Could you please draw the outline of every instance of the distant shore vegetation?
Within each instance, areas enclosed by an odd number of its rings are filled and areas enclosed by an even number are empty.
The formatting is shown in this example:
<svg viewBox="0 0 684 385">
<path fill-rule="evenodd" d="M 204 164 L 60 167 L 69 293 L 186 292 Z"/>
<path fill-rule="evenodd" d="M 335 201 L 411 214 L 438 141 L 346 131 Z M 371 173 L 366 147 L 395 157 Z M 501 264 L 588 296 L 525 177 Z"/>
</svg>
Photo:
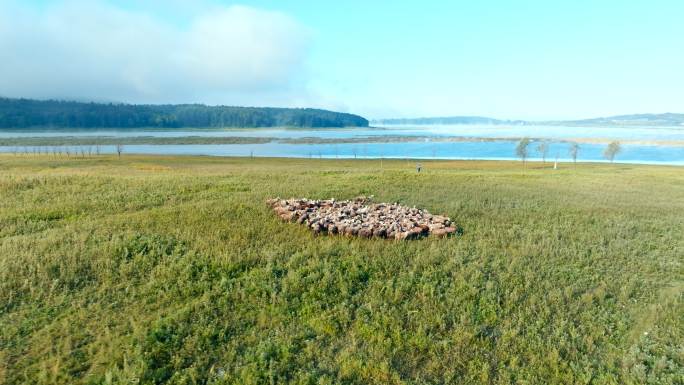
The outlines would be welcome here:
<svg viewBox="0 0 684 385">
<path fill-rule="evenodd" d="M 250 128 L 261 127 L 366 127 L 370 122 L 361 116 L 318 109 L 302 108 L 241 107 L 225 106 L 209 106 L 200 104 L 158 105 L 108 104 L 50 100 L 44 101 L 24 99 L 0 98 L 0 128 L 25 129 L 40 127 L 83 128 L 197 128 L 242 127 Z"/>
</svg>

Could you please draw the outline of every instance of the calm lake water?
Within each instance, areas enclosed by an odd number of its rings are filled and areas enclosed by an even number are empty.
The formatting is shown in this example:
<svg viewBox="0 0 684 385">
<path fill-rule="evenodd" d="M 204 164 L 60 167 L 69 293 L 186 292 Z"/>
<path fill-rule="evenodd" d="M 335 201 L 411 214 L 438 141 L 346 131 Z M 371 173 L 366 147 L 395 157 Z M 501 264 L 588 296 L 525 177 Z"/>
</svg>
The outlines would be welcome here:
<svg viewBox="0 0 684 385">
<path fill-rule="evenodd" d="M 131 137 L 135 136 L 174 137 L 200 136 L 205 137 L 250 137 L 347 139 L 382 136 L 421 137 L 418 141 L 390 142 L 303 144 L 292 144 L 275 141 L 261 144 L 161 145 L 125 145 L 124 153 L 229 156 L 252 156 L 322 158 L 405 158 L 480 159 L 505 160 L 514 159 L 515 138 L 526 136 L 533 138 L 546 138 L 552 140 L 547 160 L 569 161 L 568 143 L 561 141 L 575 139 L 611 139 L 627 141 L 684 141 L 684 127 L 655 128 L 575 127 L 547 126 L 495 126 L 462 125 L 458 126 L 390 126 L 356 129 L 325 129 L 321 130 L 272 128 L 266 129 L 188 130 L 98 131 L 46 131 L 14 132 L 7 130 L 0 131 L 0 138 L 23 137 L 90 136 Z M 630 163 L 639 163 L 684 165 L 684 145 L 654 145 L 626 143 L 615 161 Z M 581 143 L 578 161 L 604 161 L 602 154 L 606 144 Z M 33 151 L 32 147 L 0 147 L 0 152 Z M 101 152 L 110 153 L 116 152 L 114 146 L 101 146 Z M 532 143 L 530 150 L 532 160 L 539 159 Z M 439 141 L 446 137 L 459 137 L 462 141 Z M 505 138 L 497 141 L 481 141 L 474 138 Z"/>
</svg>

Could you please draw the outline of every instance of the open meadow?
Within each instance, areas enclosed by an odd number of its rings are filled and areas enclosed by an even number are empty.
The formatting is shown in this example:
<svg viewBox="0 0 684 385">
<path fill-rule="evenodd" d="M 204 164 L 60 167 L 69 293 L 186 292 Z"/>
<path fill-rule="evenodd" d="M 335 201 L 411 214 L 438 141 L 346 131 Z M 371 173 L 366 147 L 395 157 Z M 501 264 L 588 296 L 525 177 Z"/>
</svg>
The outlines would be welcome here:
<svg viewBox="0 0 684 385">
<path fill-rule="evenodd" d="M 145 156 L 95 156 L 85 158 L 0 154 L 0 384 L 439 384 L 684 384 L 684 168 L 678 167 L 611 164 L 563 164 L 555 171 L 550 164 L 530 163 L 524 174 L 520 162 L 472 161 L 421 161 L 424 172 L 416 173 L 415 162 L 400 160 L 343 160 Z M 267 197 L 350 198 L 373 195 L 376 202 L 398 202 L 449 216 L 464 230 L 459 236 L 405 241 L 316 236 L 300 225 L 281 222 L 265 204 Z"/>
</svg>

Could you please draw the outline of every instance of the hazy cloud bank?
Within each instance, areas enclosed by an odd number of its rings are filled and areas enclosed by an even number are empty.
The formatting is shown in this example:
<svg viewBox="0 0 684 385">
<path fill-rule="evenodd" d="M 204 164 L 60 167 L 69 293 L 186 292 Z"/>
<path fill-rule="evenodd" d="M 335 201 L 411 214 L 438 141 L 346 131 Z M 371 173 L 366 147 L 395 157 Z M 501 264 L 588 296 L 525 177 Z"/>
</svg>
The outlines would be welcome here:
<svg viewBox="0 0 684 385">
<path fill-rule="evenodd" d="M 243 6 L 211 7 L 193 15 L 188 23 L 178 23 L 147 12 L 121 8 L 98 1 L 68 1 L 42 7 L 30 7 L 14 2 L 0 2 L 0 52 L 4 53 L 0 65 L 0 96 L 134 102 L 139 103 L 194 102 L 237 104 L 282 104 L 298 92 L 298 80 L 302 78 L 309 31 L 287 15 Z"/>
</svg>

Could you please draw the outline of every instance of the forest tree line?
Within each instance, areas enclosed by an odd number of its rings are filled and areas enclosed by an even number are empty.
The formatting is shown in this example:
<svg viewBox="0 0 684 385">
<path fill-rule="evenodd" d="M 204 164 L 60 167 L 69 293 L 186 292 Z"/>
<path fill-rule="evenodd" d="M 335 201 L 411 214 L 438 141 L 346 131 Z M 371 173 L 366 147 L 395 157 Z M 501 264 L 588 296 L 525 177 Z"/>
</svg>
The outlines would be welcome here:
<svg viewBox="0 0 684 385">
<path fill-rule="evenodd" d="M 367 127 L 369 123 L 365 118 L 356 115 L 317 109 L 303 108 L 239 107 L 225 106 L 210 106 L 199 104 L 161 105 L 145 105 L 88 103 L 65 101 L 0 98 L 0 128 L 26 129 L 33 128 L 73 128 L 77 129 L 98 128 L 174 128 L 267 127 Z"/>
</svg>

